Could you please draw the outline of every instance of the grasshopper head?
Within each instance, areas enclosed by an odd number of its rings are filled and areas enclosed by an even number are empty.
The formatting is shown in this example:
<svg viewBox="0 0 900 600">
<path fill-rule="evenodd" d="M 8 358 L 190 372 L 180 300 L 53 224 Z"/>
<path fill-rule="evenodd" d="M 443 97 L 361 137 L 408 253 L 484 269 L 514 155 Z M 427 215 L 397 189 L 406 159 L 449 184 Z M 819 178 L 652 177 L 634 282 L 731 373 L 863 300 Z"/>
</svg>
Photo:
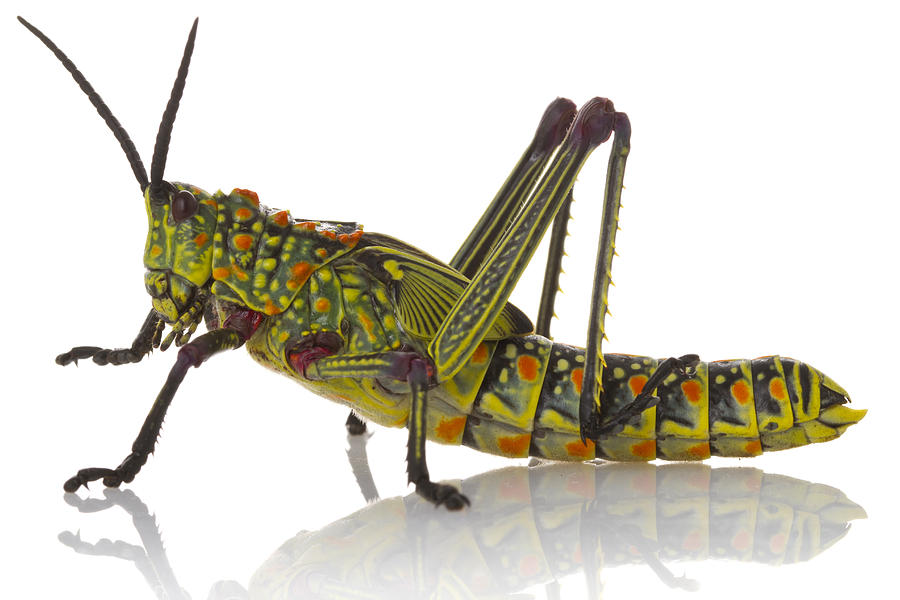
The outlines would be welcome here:
<svg viewBox="0 0 900 600">
<path fill-rule="evenodd" d="M 147 269 L 145 285 L 152 298 L 153 307 L 179 333 L 185 328 L 196 324 L 202 314 L 205 293 L 211 275 L 212 243 L 216 221 L 216 202 L 204 191 L 189 185 L 168 183 L 163 177 L 172 129 L 185 84 L 199 21 L 193 23 L 174 85 L 158 131 L 149 178 L 139 154 L 127 133 L 98 94 L 69 58 L 44 34 L 19 16 L 19 21 L 51 50 L 80 86 L 121 145 L 143 194 L 149 221 L 149 231 L 145 248 L 144 262 Z"/>
<path fill-rule="evenodd" d="M 211 278 L 213 241 L 217 215 L 215 199 L 203 190 L 191 185 L 179 183 L 165 183 L 160 194 L 152 196 L 149 185 L 144 195 L 148 219 L 148 233 L 144 252 L 145 286 L 152 299 L 154 309 L 169 323 L 174 323 L 193 305 L 202 298 L 198 296 L 205 291 Z"/>
</svg>

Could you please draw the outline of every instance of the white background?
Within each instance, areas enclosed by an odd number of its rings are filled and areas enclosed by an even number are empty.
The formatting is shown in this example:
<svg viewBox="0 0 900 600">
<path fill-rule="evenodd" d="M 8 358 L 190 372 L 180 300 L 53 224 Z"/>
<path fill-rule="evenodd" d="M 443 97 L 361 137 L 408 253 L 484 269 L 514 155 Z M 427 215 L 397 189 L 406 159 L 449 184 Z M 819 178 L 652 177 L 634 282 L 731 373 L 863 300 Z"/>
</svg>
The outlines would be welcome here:
<svg viewBox="0 0 900 600">
<path fill-rule="evenodd" d="M 168 160 L 167 178 L 214 189 L 253 188 L 267 205 L 290 209 L 295 217 L 357 221 L 449 259 L 525 147 L 546 104 L 559 94 L 582 102 L 594 95 L 608 96 L 631 117 L 633 132 L 615 264 L 607 350 L 665 356 L 696 352 L 707 360 L 778 353 L 804 359 L 835 378 L 870 415 L 838 441 L 739 463 L 839 488 L 869 513 L 841 541 L 811 562 L 782 568 L 710 561 L 674 567 L 702 582 L 698 597 L 754 598 L 799 593 L 826 599 L 895 585 L 898 528 L 894 431 L 899 418 L 897 353 L 898 157 L 897 14 L 888 2 L 760 2 L 750 4 L 678 2 L 425 3 L 153 3 L 138 11 L 118 3 L 21 2 L 16 8 L 68 52 L 129 131 L 147 163 L 192 18 L 201 16 L 197 45 Z M 1 21 L 3 207 L 3 413 L 0 440 L 4 493 L 0 555 L 4 592 L 19 597 L 154 598 L 135 568 L 117 559 L 78 556 L 56 540 L 59 531 L 80 529 L 83 539 L 139 540 L 124 512 L 81 515 L 63 502 L 61 483 L 82 466 L 115 466 L 125 454 L 173 360 L 172 351 L 126 367 L 55 366 L 53 356 L 75 345 L 129 345 L 149 308 L 140 265 L 146 224 L 138 188 L 120 148 L 77 87 L 45 48 L 4 9 Z M 343 410 L 258 367 L 240 350 L 190 372 L 170 411 L 157 452 L 131 487 L 159 518 L 172 566 L 185 590 L 200 599 L 217 579 L 246 580 L 278 546 L 301 529 L 317 530 L 364 505 L 344 459 Z M 606 158 L 598 152 L 578 181 L 555 339 L 583 345 Z M 405 431 L 377 430 L 369 446 L 375 478 L 383 497 L 405 494 Z M 465 449 L 429 446 L 429 463 L 435 479 L 464 478 L 510 463 Z M 667 591 L 645 567 L 605 569 L 606 598 Z M 527 275 L 512 300 L 533 316 L 536 312 L 542 266 Z M 577 579 L 564 584 L 565 597 L 584 597 Z"/>
</svg>

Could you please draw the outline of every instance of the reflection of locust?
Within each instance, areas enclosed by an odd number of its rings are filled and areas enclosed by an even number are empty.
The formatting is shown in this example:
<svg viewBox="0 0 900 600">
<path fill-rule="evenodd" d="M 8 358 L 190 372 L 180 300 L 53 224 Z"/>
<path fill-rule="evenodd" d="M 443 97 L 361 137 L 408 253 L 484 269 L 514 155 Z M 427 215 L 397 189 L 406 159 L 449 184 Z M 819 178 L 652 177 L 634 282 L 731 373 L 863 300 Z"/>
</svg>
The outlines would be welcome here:
<svg viewBox="0 0 900 600">
<path fill-rule="evenodd" d="M 837 489 L 749 468 L 711 468 L 705 465 L 556 464 L 531 468 L 514 466 L 463 480 L 460 488 L 474 501 L 471 510 L 459 515 L 436 511 L 415 495 L 379 501 L 318 531 L 302 532 L 285 542 L 254 575 L 246 592 L 234 582 L 215 584 L 209 598 L 359 598 L 499 598 L 531 586 L 546 584 L 548 598 L 561 598 L 559 578 L 583 571 L 591 599 L 599 596 L 601 569 L 624 564 L 647 564 L 668 586 L 696 589 L 696 581 L 674 576 L 663 563 L 674 560 L 729 559 L 778 565 L 809 560 L 840 539 L 849 528 L 848 521 L 865 517 L 865 512 Z M 164 553 L 153 516 L 131 491 L 105 490 L 106 500 L 67 498 L 85 512 L 120 505 L 132 515 L 144 547 L 106 540 L 91 545 L 68 532 L 59 538 L 80 553 L 118 556 L 133 560 L 163 598 L 187 597 L 178 585 Z"/>
<path fill-rule="evenodd" d="M 89 357 L 102 365 L 138 362 L 155 347 L 183 346 L 129 454 L 117 468 L 84 468 L 64 484 L 68 492 L 99 478 L 109 487 L 132 481 L 153 451 L 166 411 L 187 371 L 220 352 L 245 345 L 255 360 L 352 409 L 347 428 L 359 434 L 367 421 L 409 428 L 408 474 L 418 493 L 433 502 L 458 510 L 468 502 L 454 487 L 430 481 L 425 458 L 425 439 L 471 447 L 498 455 L 580 461 L 595 458 L 619 460 L 701 460 L 711 455 L 746 456 L 833 439 L 865 414 L 846 407 L 847 393 L 827 376 L 803 362 L 776 356 L 704 363 L 694 355 L 664 359 L 601 353 L 625 162 L 630 149 L 630 122 L 608 99 L 594 98 L 577 111 L 570 100 L 558 99 L 548 107 L 532 142 L 489 208 L 448 265 L 388 235 L 364 233 L 358 224 L 295 219 L 286 211 L 266 208 L 251 190 L 208 193 L 192 185 L 163 180 L 171 132 L 186 79 L 198 23 L 192 28 L 175 84 L 157 136 L 149 177 L 129 136 L 71 61 L 44 35 L 22 19 L 22 23 L 49 47 L 81 86 L 122 145 L 139 184 L 150 222 L 145 249 L 146 284 L 153 306 L 131 348 L 114 350 L 80 346 L 56 358 L 61 365 Z M 551 342 L 549 332 L 574 179 L 594 149 L 612 137 L 612 142 L 586 349 Z M 537 327 L 507 300 L 551 222 L 553 235 Z M 210 331 L 189 341 L 200 321 L 204 319 Z M 165 324 L 173 330 L 162 340 Z"/>
</svg>

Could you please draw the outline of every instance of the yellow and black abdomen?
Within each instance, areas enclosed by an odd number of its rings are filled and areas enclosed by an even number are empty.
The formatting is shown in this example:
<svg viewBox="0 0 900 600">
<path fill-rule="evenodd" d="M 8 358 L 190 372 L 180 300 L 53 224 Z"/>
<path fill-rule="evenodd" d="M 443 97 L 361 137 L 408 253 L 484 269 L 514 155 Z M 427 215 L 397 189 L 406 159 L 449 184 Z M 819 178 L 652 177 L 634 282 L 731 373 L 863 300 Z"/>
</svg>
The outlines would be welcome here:
<svg viewBox="0 0 900 600">
<path fill-rule="evenodd" d="M 452 387 L 464 381 L 466 401 L 455 403 L 462 395 L 444 384 L 438 409 L 429 418 L 429 438 L 446 443 L 460 443 L 485 452 L 512 457 L 534 456 L 557 460 L 585 460 L 600 458 L 620 461 L 677 460 L 704 460 L 712 455 L 744 457 L 835 439 L 864 416 L 866 411 L 848 408 L 847 393 L 827 376 L 803 362 L 777 356 L 700 363 L 685 372 L 673 372 L 657 387 L 658 405 L 645 411 L 638 421 L 616 434 L 582 442 L 578 417 L 584 358 L 584 349 L 551 342 L 539 336 L 523 336 L 485 344 L 471 364 L 449 383 Z M 601 418 L 608 419 L 635 399 L 661 361 L 650 357 L 606 354 Z"/>
</svg>

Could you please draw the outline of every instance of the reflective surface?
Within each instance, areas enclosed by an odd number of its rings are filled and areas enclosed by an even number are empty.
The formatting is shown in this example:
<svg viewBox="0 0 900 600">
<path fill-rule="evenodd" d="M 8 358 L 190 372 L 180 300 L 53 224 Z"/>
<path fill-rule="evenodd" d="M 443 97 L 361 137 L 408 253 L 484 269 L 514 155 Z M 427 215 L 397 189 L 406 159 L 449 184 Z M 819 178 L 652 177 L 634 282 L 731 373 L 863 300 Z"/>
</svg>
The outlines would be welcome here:
<svg viewBox="0 0 900 600">
<path fill-rule="evenodd" d="M 549 464 L 494 470 L 460 482 L 473 505 L 459 514 L 436 509 L 415 495 L 378 501 L 361 438 L 351 438 L 350 458 L 364 495 L 373 499 L 374 503 L 317 531 L 303 531 L 286 540 L 257 570 L 246 589 L 232 580 L 212 585 L 210 599 L 339 598 L 427 599 L 449 594 L 462 598 L 495 598 L 543 585 L 548 597 L 560 597 L 560 579 L 573 575 L 584 580 L 588 598 L 597 598 L 603 589 L 604 572 L 622 565 L 640 565 L 646 577 L 654 577 L 670 588 L 697 591 L 703 582 L 673 573 L 671 564 L 680 561 L 728 560 L 784 565 L 813 559 L 846 536 L 852 520 L 866 517 L 865 511 L 835 488 L 747 468 L 713 468 L 700 464 Z M 115 557 L 132 562 L 160 598 L 188 598 L 171 567 L 155 520 L 139 497 L 129 490 L 106 489 L 103 500 L 67 494 L 65 499 L 81 512 L 90 513 L 119 507 L 130 515 L 141 540 L 139 545 L 105 539 L 92 543 L 71 532 L 60 533 L 59 540 L 80 554 Z"/>
</svg>

